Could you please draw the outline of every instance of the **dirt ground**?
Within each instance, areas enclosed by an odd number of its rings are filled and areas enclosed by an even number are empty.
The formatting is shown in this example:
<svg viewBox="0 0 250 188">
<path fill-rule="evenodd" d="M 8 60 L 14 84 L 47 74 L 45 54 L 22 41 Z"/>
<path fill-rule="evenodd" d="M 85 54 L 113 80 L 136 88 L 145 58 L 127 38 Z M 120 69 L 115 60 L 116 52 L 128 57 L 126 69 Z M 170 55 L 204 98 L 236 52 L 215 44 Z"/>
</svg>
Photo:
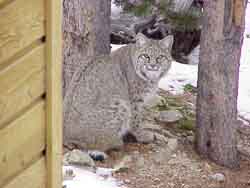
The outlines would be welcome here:
<svg viewBox="0 0 250 188">
<path fill-rule="evenodd" d="M 110 157 L 103 163 L 96 164 L 100 166 L 116 168 L 118 166 L 123 167 L 112 175 L 116 178 L 125 181 L 125 187 L 130 188 L 250 188 L 250 159 L 243 156 L 240 157 L 240 168 L 234 170 L 219 166 L 197 154 L 194 148 L 194 135 L 192 131 L 183 130 L 184 134 L 180 132 L 176 134 L 176 130 L 171 130 L 170 128 L 169 132 L 176 136 L 173 138 L 168 138 L 166 142 L 156 142 L 149 144 L 130 143 L 126 144 L 122 150 L 116 151 L 112 151 L 109 153 Z M 186 102 L 195 106 L 195 98 L 191 95 L 186 95 L 178 98 L 178 100 L 182 105 Z M 224 177 L 222 181 L 213 177 L 218 173 Z M 188 135 L 192 135 L 191 139 Z"/>
<path fill-rule="evenodd" d="M 114 164 L 118 164 L 126 158 L 130 160 L 125 160 L 124 169 L 114 174 L 114 177 L 125 182 L 125 186 L 128 188 L 250 188 L 250 160 L 241 156 L 240 169 L 233 170 L 219 166 L 206 159 L 202 159 L 193 149 L 193 144 L 189 143 L 180 143 L 183 141 L 179 141 L 178 146 L 175 151 L 170 151 L 169 148 L 163 145 L 151 144 L 148 145 L 131 143 L 126 145 L 123 150 L 110 152 L 110 158 L 104 163 L 97 164 L 97 166 L 114 167 Z M 225 177 L 225 181 L 219 181 L 210 177 L 217 173 L 223 174 Z"/>
</svg>

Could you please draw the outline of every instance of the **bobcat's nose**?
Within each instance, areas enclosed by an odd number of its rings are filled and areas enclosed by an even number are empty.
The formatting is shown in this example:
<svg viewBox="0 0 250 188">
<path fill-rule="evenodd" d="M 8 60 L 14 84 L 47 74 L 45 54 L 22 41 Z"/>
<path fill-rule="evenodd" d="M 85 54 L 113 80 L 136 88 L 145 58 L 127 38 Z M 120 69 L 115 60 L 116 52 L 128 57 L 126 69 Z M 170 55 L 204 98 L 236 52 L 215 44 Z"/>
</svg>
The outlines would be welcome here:
<svg viewBox="0 0 250 188">
<path fill-rule="evenodd" d="M 158 70 L 158 66 L 154 64 L 150 65 L 149 69 L 152 70 L 157 71 Z"/>
</svg>

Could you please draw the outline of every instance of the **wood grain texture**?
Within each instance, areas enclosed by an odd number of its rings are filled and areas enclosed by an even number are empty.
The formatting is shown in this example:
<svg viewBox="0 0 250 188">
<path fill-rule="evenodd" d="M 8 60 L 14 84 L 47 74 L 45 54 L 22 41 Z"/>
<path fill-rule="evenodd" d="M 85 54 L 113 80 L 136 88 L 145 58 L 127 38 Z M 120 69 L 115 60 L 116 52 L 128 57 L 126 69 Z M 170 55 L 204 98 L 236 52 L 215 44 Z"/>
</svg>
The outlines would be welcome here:
<svg viewBox="0 0 250 188">
<path fill-rule="evenodd" d="M 0 5 L 1 5 L 7 1 L 8 0 L 0 0 Z"/>
<path fill-rule="evenodd" d="M 16 1 L 14 0 L 0 0 L 0 9 L 4 8 L 4 7 L 13 1 Z"/>
<path fill-rule="evenodd" d="M 47 65 L 46 63 L 47 71 L 46 77 L 47 79 L 47 91 L 46 95 L 47 105 L 47 152 L 46 150 L 47 158 L 47 171 L 48 175 L 47 188 L 60 188 L 62 185 L 62 163 L 61 165 L 62 157 L 62 33 L 61 29 L 62 13 L 62 8 L 61 1 L 57 0 L 53 1 L 47 0 L 46 15 L 47 16 L 46 35 L 47 40 L 46 45 L 47 51 L 46 55 Z"/>
<path fill-rule="evenodd" d="M 18 176 L 11 182 L 2 188 L 45 188 L 46 186 L 46 168 L 45 164 L 46 164 L 45 158 L 41 158 L 40 160 L 35 163 L 30 167 L 23 172 L 23 173 Z"/>
<path fill-rule="evenodd" d="M 22 84 L 23 83 L 33 74 L 40 71 L 45 68 L 45 46 L 44 44 L 35 48 L 10 66 L 0 71 L 0 93 L 3 94 L 7 94 L 16 89 L 16 87 Z"/>
<path fill-rule="evenodd" d="M 42 100 L 37 103 L 29 110 L 20 117 L 13 122 L 7 127 L 4 129 L 0 130 L 0 176 L 0 188 L 2 183 L 12 176 L 26 168 L 29 163 L 36 157 L 40 155 L 45 148 L 46 135 L 45 128 L 45 101 Z M 20 187 L 26 187 L 21 185 L 20 185 Z"/>
<path fill-rule="evenodd" d="M 0 93 L 0 129 L 5 126 L 7 125 L 5 124 L 9 122 L 12 120 L 25 108 L 40 97 L 45 91 L 45 70 L 43 69 L 42 71 L 36 72 L 29 77 L 29 78 L 24 81 L 26 82 L 20 83 L 21 84 L 15 86 L 15 88 L 10 90 L 10 92 L 4 93 Z"/>
<path fill-rule="evenodd" d="M 5 61 L 17 52 L 30 44 L 34 41 L 44 36 L 45 32 L 45 26 L 44 22 L 45 18 L 44 13 L 44 0 L 19 0 L 10 3 L 0 10 L 0 17 L 5 19 L 0 19 L 0 64 L 4 63 L 9 63 Z"/>
</svg>

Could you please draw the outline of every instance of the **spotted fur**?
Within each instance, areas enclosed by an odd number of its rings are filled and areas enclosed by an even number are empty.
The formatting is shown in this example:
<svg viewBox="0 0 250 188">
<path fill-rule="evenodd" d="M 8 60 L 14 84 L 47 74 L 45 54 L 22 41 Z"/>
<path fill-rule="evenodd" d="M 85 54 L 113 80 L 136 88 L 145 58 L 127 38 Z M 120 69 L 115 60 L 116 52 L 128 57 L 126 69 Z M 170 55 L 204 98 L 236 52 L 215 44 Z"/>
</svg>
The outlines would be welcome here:
<svg viewBox="0 0 250 188">
<path fill-rule="evenodd" d="M 149 98 L 154 95 L 159 80 L 170 68 L 172 59 L 170 54 L 173 42 L 173 37 L 171 36 L 159 41 L 150 40 L 141 34 L 138 34 L 136 44 L 132 44 L 124 47 L 112 53 L 110 57 L 98 57 L 91 63 L 89 67 L 81 70 L 76 78 L 72 80 L 72 87 L 71 92 L 67 96 L 69 100 L 64 106 L 64 128 L 65 136 L 64 141 L 66 145 L 72 144 L 84 149 L 97 149 L 103 151 L 121 146 L 123 142 L 122 138 L 128 134 L 135 134 L 139 129 L 139 127 L 143 120 L 143 113 L 144 106 Z"/>
</svg>

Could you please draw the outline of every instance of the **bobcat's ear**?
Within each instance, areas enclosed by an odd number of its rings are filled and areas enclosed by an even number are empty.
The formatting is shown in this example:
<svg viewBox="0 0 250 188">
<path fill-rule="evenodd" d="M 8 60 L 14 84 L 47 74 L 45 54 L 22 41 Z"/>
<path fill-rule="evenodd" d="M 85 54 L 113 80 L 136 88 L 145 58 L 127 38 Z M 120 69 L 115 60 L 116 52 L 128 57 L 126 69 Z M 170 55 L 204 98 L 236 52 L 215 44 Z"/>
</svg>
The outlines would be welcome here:
<svg viewBox="0 0 250 188">
<path fill-rule="evenodd" d="M 136 36 L 136 45 L 138 45 L 138 47 L 141 47 L 145 45 L 149 40 L 144 34 L 140 33 L 139 32 Z"/>
<path fill-rule="evenodd" d="M 169 35 L 167 36 L 161 40 L 160 39 L 160 44 L 162 47 L 163 48 L 168 50 L 169 51 L 173 50 L 172 49 L 173 44 L 174 40 L 174 39 L 173 35 Z"/>
</svg>

